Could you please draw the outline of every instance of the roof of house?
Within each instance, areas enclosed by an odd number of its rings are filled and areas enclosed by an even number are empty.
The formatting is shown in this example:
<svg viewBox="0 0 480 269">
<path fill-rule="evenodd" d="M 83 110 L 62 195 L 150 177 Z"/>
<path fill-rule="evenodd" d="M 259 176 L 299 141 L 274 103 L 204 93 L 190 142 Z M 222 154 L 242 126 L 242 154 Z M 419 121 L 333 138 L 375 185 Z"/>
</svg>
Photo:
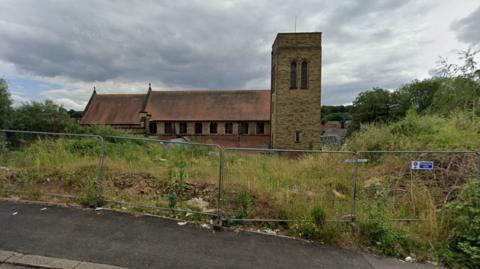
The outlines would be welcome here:
<svg viewBox="0 0 480 269">
<path fill-rule="evenodd" d="M 270 90 L 190 90 L 188 91 L 151 91 L 145 110 L 151 116 L 150 121 L 250 121 L 270 121 Z"/>
<path fill-rule="evenodd" d="M 80 124 L 140 124 L 140 112 L 149 113 L 151 121 L 270 121 L 270 90 L 188 90 L 166 91 L 153 91 L 149 90 L 147 94 L 98 94 L 94 92 L 86 108 Z"/>
<path fill-rule="evenodd" d="M 142 110 L 142 106 L 146 97 L 146 94 L 97 94 L 94 92 L 86 108 L 83 116 L 80 122 L 82 124 L 100 124 L 123 125 L 131 125 L 140 124 L 140 111 Z"/>
<path fill-rule="evenodd" d="M 345 137 L 347 133 L 347 129 L 327 129 L 323 134 L 323 136 L 337 136 L 341 138 L 343 138 Z"/>
</svg>

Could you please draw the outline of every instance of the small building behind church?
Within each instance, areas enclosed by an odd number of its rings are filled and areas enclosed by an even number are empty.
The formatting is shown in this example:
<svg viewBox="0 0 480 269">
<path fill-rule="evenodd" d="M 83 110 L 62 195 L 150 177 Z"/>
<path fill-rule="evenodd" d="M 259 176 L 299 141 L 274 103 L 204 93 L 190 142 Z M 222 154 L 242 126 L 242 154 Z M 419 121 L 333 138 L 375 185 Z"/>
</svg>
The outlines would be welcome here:
<svg viewBox="0 0 480 269">
<path fill-rule="evenodd" d="M 321 98 L 321 33 L 279 33 L 276 38 L 272 47 L 272 59 L 271 88 L 256 90 L 152 90 L 151 85 L 145 94 L 100 94 L 94 91 L 85 109 L 80 125 L 108 125 L 131 132 L 167 139 L 183 137 L 187 140 L 202 142 L 209 142 L 229 147 L 282 148 L 305 149 L 320 148 L 322 127 L 320 118 Z"/>
</svg>

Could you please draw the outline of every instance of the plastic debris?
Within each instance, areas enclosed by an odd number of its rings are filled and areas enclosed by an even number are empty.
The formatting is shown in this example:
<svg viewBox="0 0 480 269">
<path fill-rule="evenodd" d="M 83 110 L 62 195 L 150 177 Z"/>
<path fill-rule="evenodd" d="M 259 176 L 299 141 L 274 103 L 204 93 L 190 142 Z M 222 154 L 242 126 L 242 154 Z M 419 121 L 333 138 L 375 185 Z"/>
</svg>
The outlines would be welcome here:
<svg viewBox="0 0 480 269">
<path fill-rule="evenodd" d="M 180 226 L 182 226 L 187 224 L 187 222 L 178 222 L 177 224 Z"/>
<path fill-rule="evenodd" d="M 262 230 L 262 232 L 270 235 L 276 235 L 278 232 L 278 230 L 273 230 L 266 228 Z"/>
<path fill-rule="evenodd" d="M 14 215 L 14 216 L 18 214 L 18 212 L 13 212 L 12 215 Z"/>
<path fill-rule="evenodd" d="M 201 224 L 202 229 L 203 228 L 210 229 L 210 226 L 207 224 Z"/>
<path fill-rule="evenodd" d="M 202 212 L 206 211 L 208 207 L 209 203 L 201 198 L 192 198 L 186 202 L 187 205 L 191 207 L 200 208 Z"/>
<path fill-rule="evenodd" d="M 0 170 L 4 170 L 8 172 L 9 171 L 11 170 L 7 167 L 1 166 L 0 165 Z"/>
<path fill-rule="evenodd" d="M 40 211 L 44 211 L 48 208 L 44 207 L 40 209 Z"/>
<path fill-rule="evenodd" d="M 95 211 L 101 211 L 105 208 L 101 207 L 97 207 L 96 206 Z"/>
<path fill-rule="evenodd" d="M 413 262 L 413 260 L 411 256 L 407 256 L 405 259 L 406 262 Z"/>
</svg>

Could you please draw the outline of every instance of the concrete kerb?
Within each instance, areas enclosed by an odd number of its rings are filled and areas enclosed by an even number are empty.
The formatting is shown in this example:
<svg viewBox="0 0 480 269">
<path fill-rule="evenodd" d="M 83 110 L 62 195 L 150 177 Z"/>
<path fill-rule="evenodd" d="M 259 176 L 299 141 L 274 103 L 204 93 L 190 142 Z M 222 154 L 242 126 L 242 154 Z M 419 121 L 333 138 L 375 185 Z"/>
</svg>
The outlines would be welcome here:
<svg viewBox="0 0 480 269">
<path fill-rule="evenodd" d="M 0 263 L 4 263 L 8 264 L 25 266 L 37 268 L 58 269 L 121 269 L 125 268 L 111 265 L 92 263 L 89 262 L 72 260 L 55 258 L 35 255 L 28 255 L 10 251 L 6 251 L 0 250 Z"/>
</svg>

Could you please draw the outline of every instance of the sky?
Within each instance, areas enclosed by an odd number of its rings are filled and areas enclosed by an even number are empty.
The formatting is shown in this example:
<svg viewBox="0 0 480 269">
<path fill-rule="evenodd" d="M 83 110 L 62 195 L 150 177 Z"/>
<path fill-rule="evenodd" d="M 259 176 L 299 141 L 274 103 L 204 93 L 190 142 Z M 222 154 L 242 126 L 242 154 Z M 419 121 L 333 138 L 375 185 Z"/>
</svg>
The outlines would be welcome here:
<svg viewBox="0 0 480 269">
<path fill-rule="evenodd" d="M 322 105 L 350 104 L 359 92 L 376 87 L 394 89 L 415 79 L 424 79 L 433 75 L 439 56 L 448 57 L 453 63 L 457 57 L 454 51 L 480 47 L 480 2 L 476 0 L 323 0 L 270 1 L 252 0 L 146 1 L 96 1 L 0 0 L 0 78 L 6 79 L 16 106 L 31 100 L 52 100 L 69 109 L 83 110 L 95 86 L 100 93 L 147 92 L 149 82 L 154 90 L 173 89 L 268 89 L 270 84 L 271 46 L 278 32 L 295 32 L 295 25 L 297 32 L 319 31 L 323 34 Z"/>
</svg>

